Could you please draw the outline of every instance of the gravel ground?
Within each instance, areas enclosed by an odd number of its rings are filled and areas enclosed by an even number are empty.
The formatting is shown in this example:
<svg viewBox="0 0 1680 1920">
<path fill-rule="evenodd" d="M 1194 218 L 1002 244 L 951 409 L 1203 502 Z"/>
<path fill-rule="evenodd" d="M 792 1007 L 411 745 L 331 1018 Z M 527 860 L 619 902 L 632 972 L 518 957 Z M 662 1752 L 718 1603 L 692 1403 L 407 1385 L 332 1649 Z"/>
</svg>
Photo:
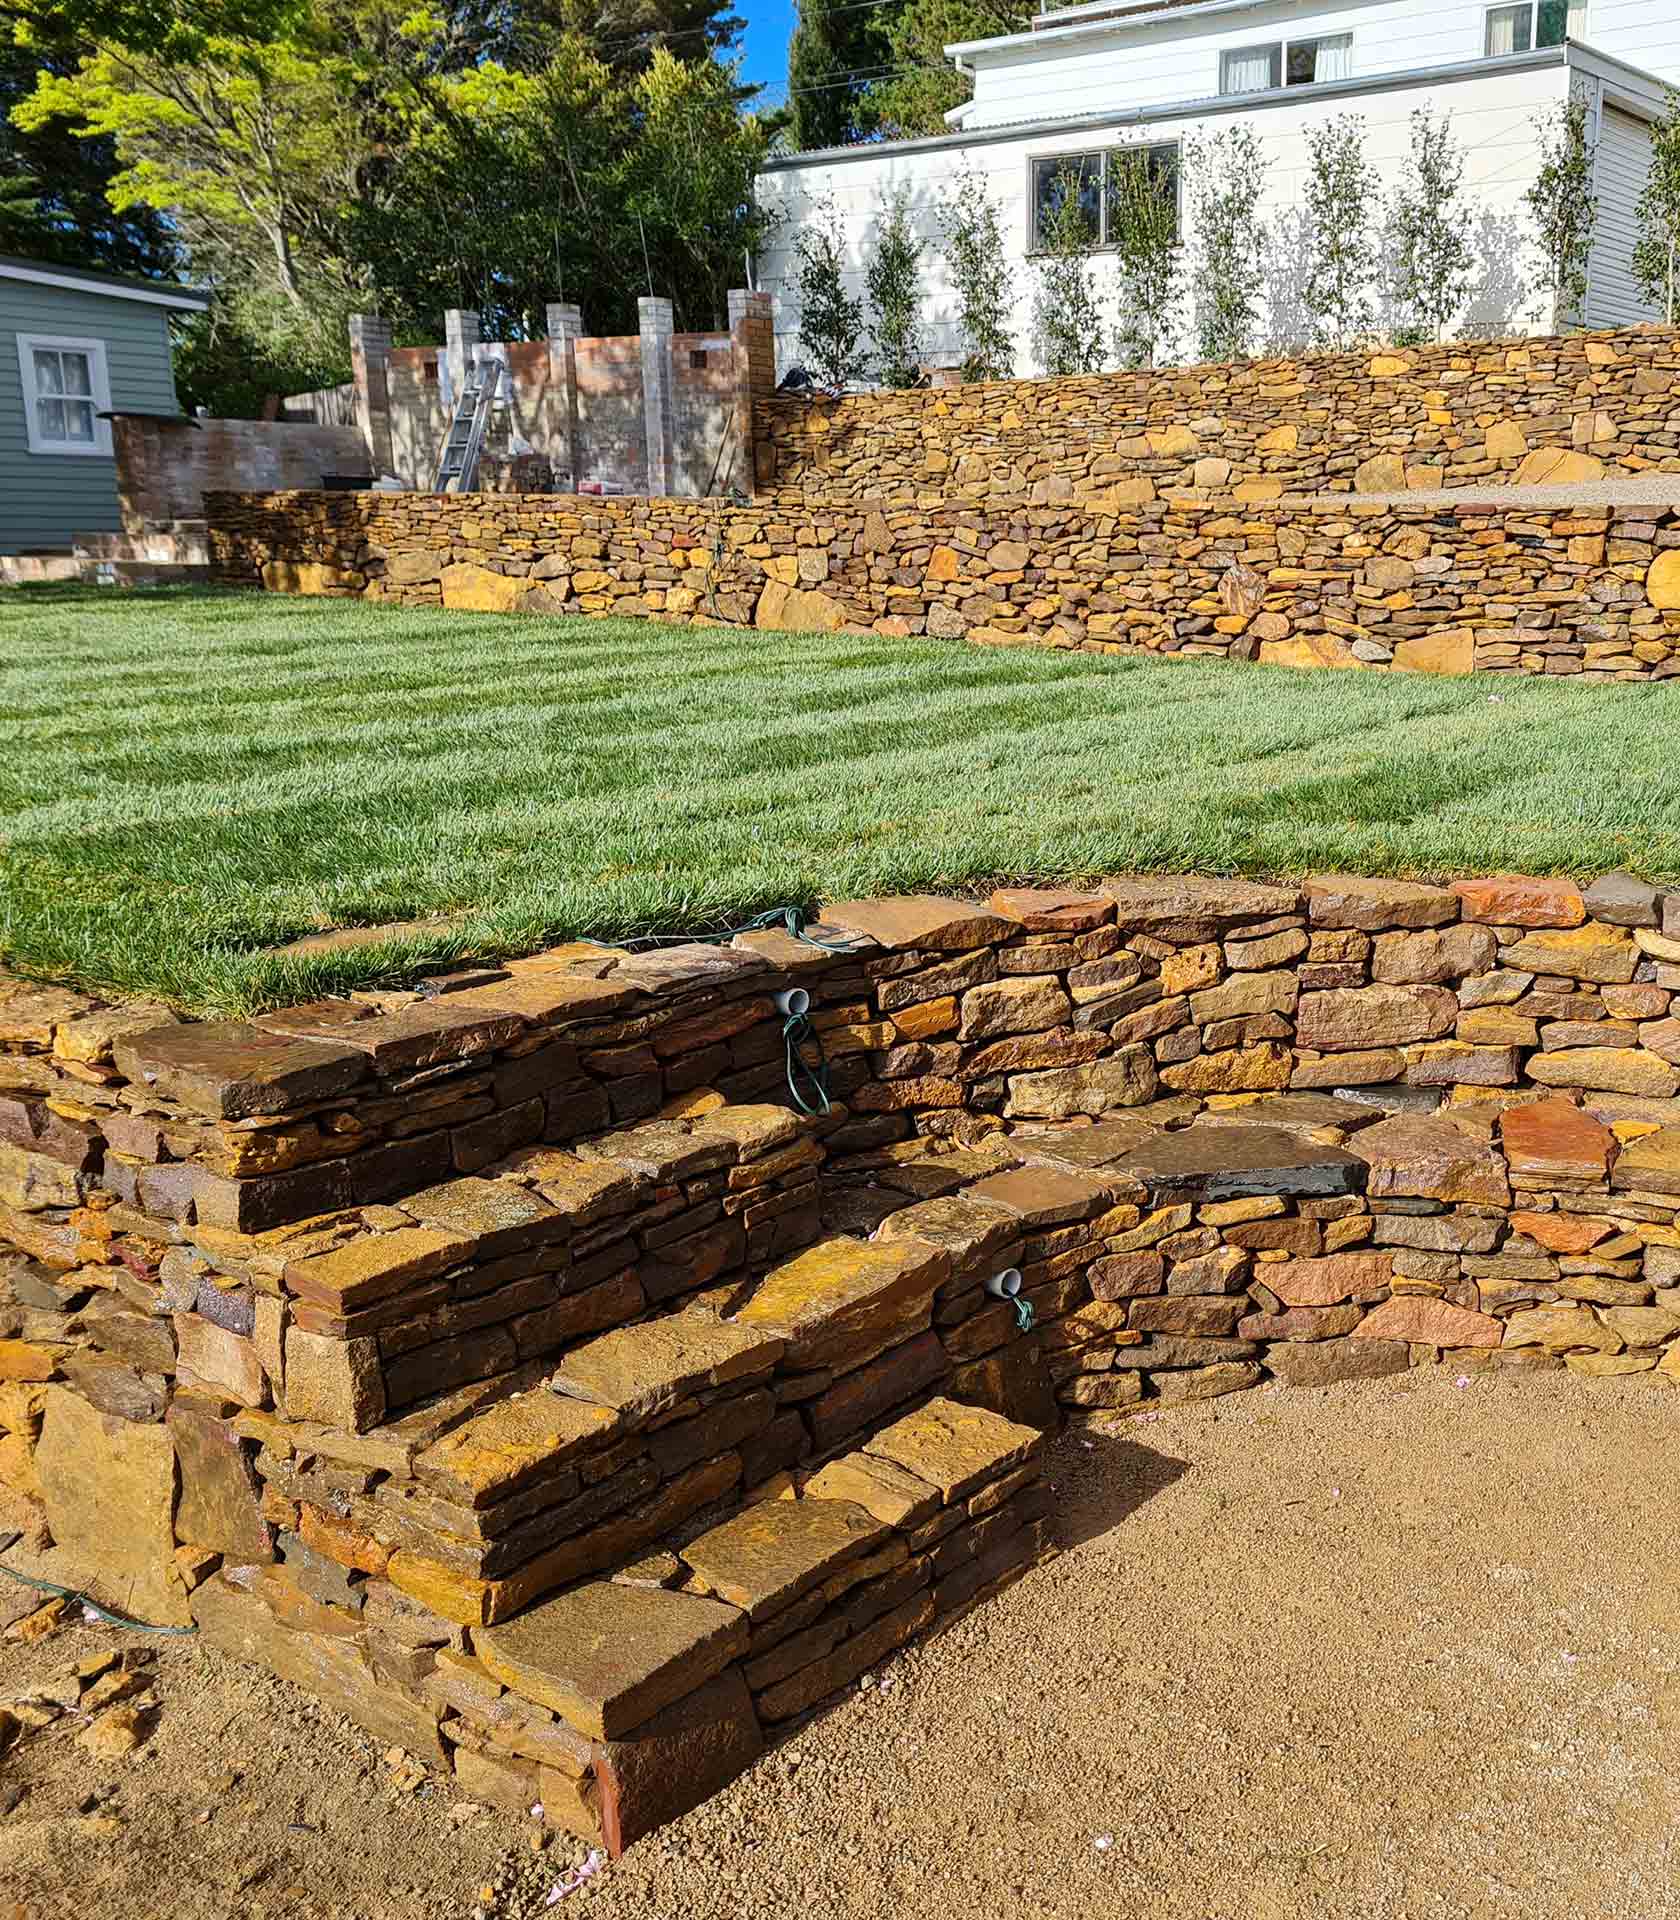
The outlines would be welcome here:
<svg viewBox="0 0 1680 1920">
<path fill-rule="evenodd" d="M 1566 1375 L 1464 1380 L 1436 1371 L 1316 1392 L 1247 1394 L 1060 1440 L 1053 1459 L 1066 1552 L 997 1600 L 897 1661 L 714 1800 L 595 1876 L 559 1908 L 623 1920 L 946 1920 L 959 1913 L 1178 1920 L 1664 1920 L 1680 1915 L 1680 1585 L 1674 1576 L 1673 1389 L 1636 1380 L 1589 1385 Z M 36 1733 L 0 1769 L 0 1804 L 27 1789 L 0 1824 L 0 1886 L 31 1920 L 68 1911 L 183 1919 L 407 1920 L 420 1915 L 532 1920 L 581 1850 L 561 1841 L 536 1855 L 518 1819 L 484 1810 L 454 1819 L 446 1788 L 404 1790 L 373 1742 L 287 1688 L 184 1643 L 163 1643 L 156 1733 L 134 1759 L 92 1764 L 67 1730 Z M 57 1674 L 113 1636 L 80 1626 L 32 1648 L 0 1647 L 0 1699 Z"/>
</svg>

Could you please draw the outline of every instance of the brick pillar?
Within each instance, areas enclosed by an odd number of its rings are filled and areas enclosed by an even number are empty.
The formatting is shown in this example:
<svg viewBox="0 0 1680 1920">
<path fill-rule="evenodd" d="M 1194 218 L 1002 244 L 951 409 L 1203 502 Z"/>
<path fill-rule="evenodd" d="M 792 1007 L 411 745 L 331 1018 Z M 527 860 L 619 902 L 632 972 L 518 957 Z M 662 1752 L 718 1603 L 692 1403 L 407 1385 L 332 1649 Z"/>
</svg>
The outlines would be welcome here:
<svg viewBox="0 0 1680 1920">
<path fill-rule="evenodd" d="M 389 388 L 389 359 L 393 343 L 390 325 L 377 315 L 352 315 L 349 321 L 356 419 L 375 478 L 395 470 Z"/>
<path fill-rule="evenodd" d="M 454 309 L 445 311 L 445 343 L 444 352 L 450 384 L 450 412 L 457 403 L 470 366 L 473 354 L 480 342 L 480 319 L 476 311 Z"/>
<path fill-rule="evenodd" d="M 641 349 L 648 484 L 648 493 L 658 498 L 671 495 L 673 483 L 673 425 L 671 343 L 674 330 L 674 308 L 669 300 L 646 296 L 637 300 Z"/>
<path fill-rule="evenodd" d="M 549 345 L 550 379 L 556 394 L 556 411 L 561 421 L 564 444 L 551 458 L 559 481 L 562 473 L 568 476 L 567 484 L 573 492 L 584 475 L 585 452 L 580 439 L 576 363 L 576 343 L 583 335 L 583 318 L 579 305 L 553 301 L 546 306 L 545 315 Z"/>
<path fill-rule="evenodd" d="M 733 350 L 736 434 L 733 473 L 726 479 L 749 493 L 774 481 L 775 447 L 758 433 L 757 402 L 770 396 L 775 388 L 774 296 L 767 292 L 731 290 L 728 295 L 728 314 Z"/>
</svg>

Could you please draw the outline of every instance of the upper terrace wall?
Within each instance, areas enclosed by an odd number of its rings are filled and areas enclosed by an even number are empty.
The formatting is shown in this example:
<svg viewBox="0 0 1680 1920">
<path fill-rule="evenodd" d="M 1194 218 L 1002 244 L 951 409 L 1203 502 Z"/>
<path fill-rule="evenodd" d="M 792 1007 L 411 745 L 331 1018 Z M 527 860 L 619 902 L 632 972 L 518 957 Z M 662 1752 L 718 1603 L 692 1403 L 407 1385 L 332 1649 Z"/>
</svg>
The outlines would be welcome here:
<svg viewBox="0 0 1680 1920">
<path fill-rule="evenodd" d="M 831 398 L 776 395 L 757 406 L 759 487 L 778 503 L 1005 497 L 1052 504 L 1129 488 L 1133 499 L 1190 486 L 1251 501 L 1316 490 L 1364 492 L 1595 477 L 1601 472 L 1680 471 L 1680 400 L 1673 393 L 1680 341 L 1671 329 L 1644 328 L 1620 332 L 1212 365 Z M 1575 456 L 1559 471 L 1548 450 Z"/>
</svg>

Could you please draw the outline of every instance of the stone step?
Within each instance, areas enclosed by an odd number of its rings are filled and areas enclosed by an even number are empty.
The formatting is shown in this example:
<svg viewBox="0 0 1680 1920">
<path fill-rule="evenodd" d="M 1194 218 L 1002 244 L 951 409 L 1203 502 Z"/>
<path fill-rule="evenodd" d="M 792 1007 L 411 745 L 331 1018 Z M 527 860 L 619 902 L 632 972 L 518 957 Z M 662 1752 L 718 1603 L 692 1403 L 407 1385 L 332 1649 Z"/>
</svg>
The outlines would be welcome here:
<svg viewBox="0 0 1680 1920">
<path fill-rule="evenodd" d="M 473 1657 L 506 1694 L 545 1710 L 587 1741 L 602 1835 L 614 1853 L 716 1792 L 757 1756 L 767 1735 L 794 1724 L 922 1632 L 1017 1576 L 1052 1550 L 1049 1491 L 1039 1478 L 1043 1435 L 985 1411 L 937 1398 L 867 1438 L 863 1447 L 689 1539 L 471 1634 Z"/>
</svg>

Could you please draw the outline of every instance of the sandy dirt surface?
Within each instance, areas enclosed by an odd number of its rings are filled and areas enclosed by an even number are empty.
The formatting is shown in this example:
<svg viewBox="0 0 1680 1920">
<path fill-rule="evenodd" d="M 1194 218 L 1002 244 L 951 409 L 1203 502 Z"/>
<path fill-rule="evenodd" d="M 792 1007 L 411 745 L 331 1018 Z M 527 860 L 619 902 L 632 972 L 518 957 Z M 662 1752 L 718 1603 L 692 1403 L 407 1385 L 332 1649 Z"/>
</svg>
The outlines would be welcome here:
<svg viewBox="0 0 1680 1920">
<path fill-rule="evenodd" d="M 551 1904 L 557 1878 L 583 1851 L 560 1839 L 538 1854 L 516 1816 L 454 1808 L 448 1785 L 407 1785 L 374 1743 L 286 1686 L 180 1641 L 157 1642 L 155 1731 L 135 1756 L 100 1762 L 81 1749 L 75 1717 L 28 1736 L 0 1768 L 0 1920 L 79 1914 L 332 1920 L 585 1912 L 618 1920 L 874 1920 L 1006 1915 L 1172 1920 L 1659 1920 L 1680 1915 L 1680 1580 L 1674 1467 L 1680 1400 L 1666 1385 L 1545 1375 L 1471 1379 L 1438 1370 L 1322 1391 L 1250 1393 L 1059 1440 L 1052 1461 L 1066 1552 L 985 1608 L 890 1664 L 723 1794 Z M 134 1638 L 82 1624 L 31 1647 L 0 1641 L 0 1701 L 61 1676 L 80 1658 Z"/>
</svg>

